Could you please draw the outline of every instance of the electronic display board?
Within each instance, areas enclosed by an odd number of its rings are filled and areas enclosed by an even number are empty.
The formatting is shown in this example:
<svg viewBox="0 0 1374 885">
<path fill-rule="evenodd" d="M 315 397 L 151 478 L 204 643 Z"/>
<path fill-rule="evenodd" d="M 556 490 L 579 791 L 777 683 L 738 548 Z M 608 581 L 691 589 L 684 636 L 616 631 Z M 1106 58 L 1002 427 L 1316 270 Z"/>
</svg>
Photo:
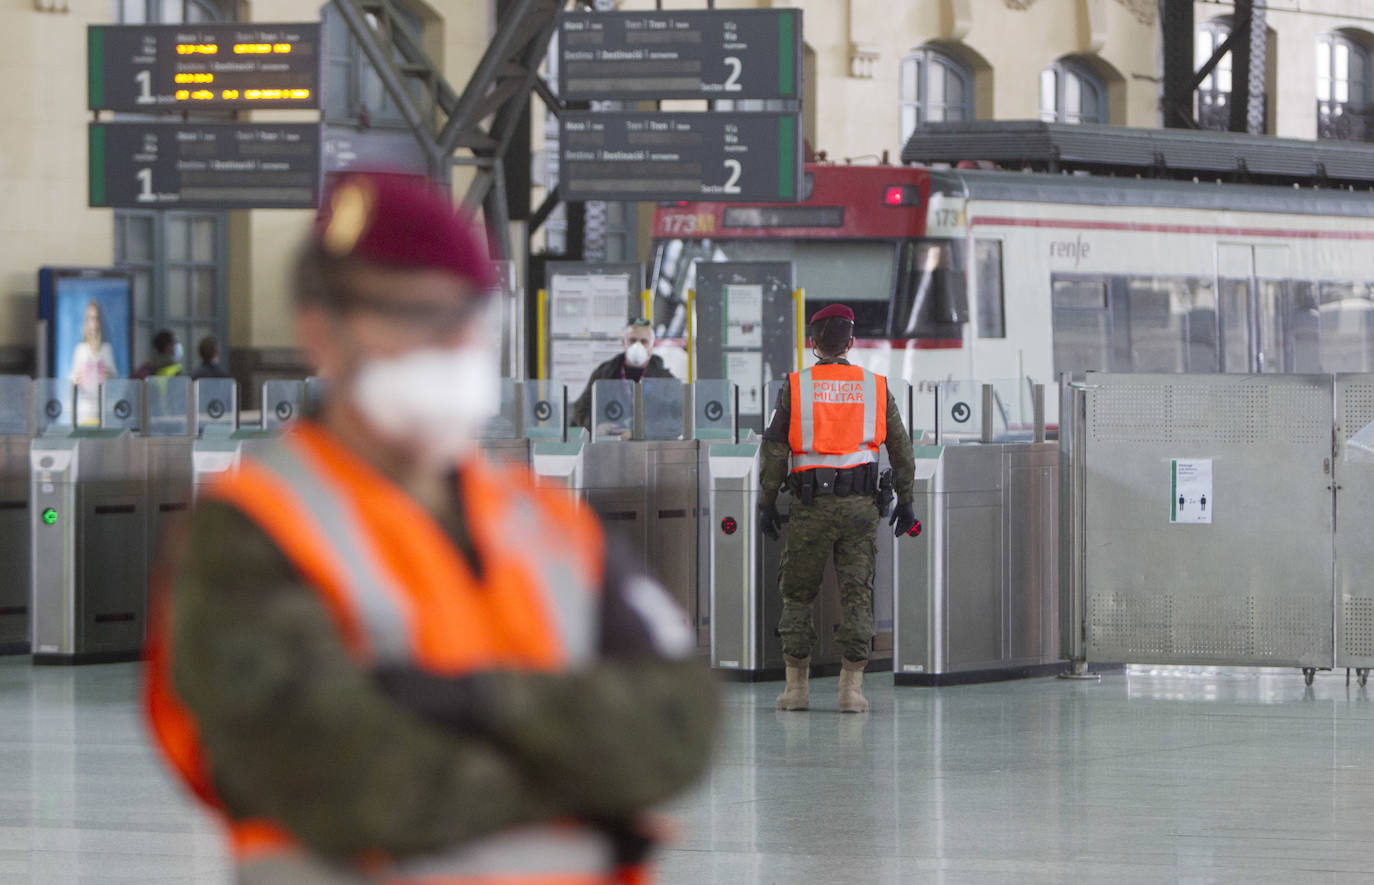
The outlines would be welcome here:
<svg viewBox="0 0 1374 885">
<path fill-rule="evenodd" d="M 316 23 L 238 23 L 230 24 L 140 25 L 88 26 L 88 109 L 132 112 L 208 108 L 216 109 L 285 108 L 317 109 L 320 105 L 320 25 Z"/>
<path fill-rule="evenodd" d="M 743 113 L 565 112 L 560 121 L 560 195 L 567 200 L 653 201 L 710 199 L 726 202 L 798 202 L 802 171 L 799 113 L 749 112 Z"/>
<path fill-rule="evenodd" d="M 802 11 L 795 9 L 731 10 L 687 10 L 566 14 L 561 18 L 558 47 L 560 97 L 566 100 L 631 99 L 801 99 Z"/>
<path fill-rule="evenodd" d="M 89 124 L 89 205 L 95 207 L 170 209 L 314 208 L 318 205 L 321 136 L 319 124 L 277 124 L 122 122 Z"/>
</svg>

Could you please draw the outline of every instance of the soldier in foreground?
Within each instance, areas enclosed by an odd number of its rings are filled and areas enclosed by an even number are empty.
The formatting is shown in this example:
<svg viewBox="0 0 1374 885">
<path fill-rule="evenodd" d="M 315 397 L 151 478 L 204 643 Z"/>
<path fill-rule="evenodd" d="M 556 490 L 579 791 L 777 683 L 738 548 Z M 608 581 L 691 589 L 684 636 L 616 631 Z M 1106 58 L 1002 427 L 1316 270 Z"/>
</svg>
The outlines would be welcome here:
<svg viewBox="0 0 1374 885">
<path fill-rule="evenodd" d="M 782 524 L 775 502 L 784 483 L 793 496 L 779 582 L 784 607 L 779 626 L 786 668 L 786 688 L 776 701 L 779 710 L 808 710 L 810 653 L 817 639 L 812 606 L 821 586 L 826 563 L 833 554 L 843 614 L 838 636 L 843 656 L 837 701 L 842 712 L 867 712 L 869 705 L 861 690 L 874 632 L 872 601 L 878 519 L 878 447 L 887 446 L 898 503 L 889 521 L 899 538 L 917 524 L 913 509 L 915 463 L 911 439 L 884 378 L 848 363 L 845 356 L 853 342 L 854 312 L 841 304 L 817 310 L 810 323 L 818 363 L 813 368 L 790 374 L 780 394 L 761 449 L 760 521 L 764 532 L 777 539 Z"/>
<path fill-rule="evenodd" d="M 598 523 L 562 493 L 537 488 L 526 473 L 490 467 L 475 450 L 476 437 L 494 407 L 498 381 L 479 318 L 494 276 L 473 227 L 428 188 L 390 175 L 352 175 L 337 186 L 301 257 L 295 291 L 300 345 L 331 387 L 323 408 L 206 492 L 160 578 L 161 611 L 154 621 L 146 699 L 157 742 L 181 778 L 225 820 L 242 883 L 608 883 L 635 881 L 655 836 L 645 812 L 690 785 L 707 764 L 716 715 L 716 689 L 706 668 L 692 660 L 693 637 L 660 587 L 608 550 Z"/>
</svg>

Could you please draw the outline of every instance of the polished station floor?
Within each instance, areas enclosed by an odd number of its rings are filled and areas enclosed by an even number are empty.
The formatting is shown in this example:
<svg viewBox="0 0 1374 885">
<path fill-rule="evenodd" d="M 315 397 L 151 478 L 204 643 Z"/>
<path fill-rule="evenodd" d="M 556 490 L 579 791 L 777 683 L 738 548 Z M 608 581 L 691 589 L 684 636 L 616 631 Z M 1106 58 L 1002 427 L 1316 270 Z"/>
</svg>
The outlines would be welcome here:
<svg viewBox="0 0 1374 885">
<path fill-rule="evenodd" d="M 874 712 L 864 717 L 835 713 L 833 678 L 813 682 L 814 711 L 782 715 L 770 709 L 777 684 L 727 686 L 724 742 L 706 782 L 672 809 L 680 828 L 676 843 L 661 856 L 660 882 L 730 885 L 832 883 L 1285 883 L 1374 883 L 1374 697 L 1339 674 L 1321 674 L 1310 690 L 1296 671 L 1136 670 L 1091 684 L 1050 680 L 940 689 L 894 689 L 883 675 L 869 678 Z M 34 669 L 22 658 L 0 658 L 0 883 L 230 882 L 216 827 L 171 784 L 151 753 L 136 713 L 137 665 Z"/>
</svg>

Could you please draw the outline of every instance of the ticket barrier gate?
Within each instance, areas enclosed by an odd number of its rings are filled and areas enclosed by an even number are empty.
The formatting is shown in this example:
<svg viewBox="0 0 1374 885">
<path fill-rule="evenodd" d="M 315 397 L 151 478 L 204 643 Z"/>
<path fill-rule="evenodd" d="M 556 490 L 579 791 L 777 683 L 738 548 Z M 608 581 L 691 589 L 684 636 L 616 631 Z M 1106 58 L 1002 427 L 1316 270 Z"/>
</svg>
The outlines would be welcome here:
<svg viewBox="0 0 1374 885">
<path fill-rule="evenodd" d="M 702 380 L 690 386 L 671 378 L 648 378 L 639 383 L 602 380 L 592 384 L 591 440 L 580 445 L 576 442 L 557 447 L 535 444 L 535 468 L 542 474 L 553 460 L 565 471 L 570 486 L 583 496 L 600 518 L 608 533 L 633 550 L 686 614 L 702 648 L 707 647 L 710 618 L 709 599 L 699 575 L 705 574 L 702 478 L 701 458 L 715 444 L 733 439 L 738 430 L 736 388 L 727 380 Z"/>
<path fill-rule="evenodd" d="M 29 447 L 33 431 L 30 378 L 24 376 L 0 376 L 0 563 L 4 564 L 0 571 L 0 654 L 27 654 L 29 650 L 30 561 L 29 478 Z"/>
<path fill-rule="evenodd" d="M 141 424 L 147 463 L 149 564 L 155 563 L 169 522 L 189 510 L 194 493 L 192 456 L 194 417 L 191 379 L 184 375 L 165 378 L 150 378 L 144 382 L 145 419 Z"/>
<path fill-rule="evenodd" d="M 107 382 L 101 389 L 99 427 L 75 427 L 73 387 L 47 378 L 33 385 L 41 423 L 30 445 L 31 607 L 31 647 L 35 664 L 90 663 L 137 659 L 146 633 L 149 524 L 145 441 L 134 433 L 143 412 L 143 385 L 138 382 Z"/>
<path fill-rule="evenodd" d="M 196 380 L 193 387 L 195 434 L 192 450 L 192 484 L 195 497 L 209 483 L 222 474 L 236 468 L 244 455 L 260 451 L 281 433 L 283 428 L 302 414 L 309 403 L 312 392 L 310 381 L 272 380 L 263 383 L 260 423 L 253 427 L 240 427 L 238 385 L 233 379 L 205 379 Z"/>
<path fill-rule="evenodd" d="M 923 529 L 918 543 L 899 543 L 895 548 L 896 600 L 894 680 L 898 685 L 934 686 L 1058 674 L 1066 669 L 1059 643 L 1058 596 L 1058 492 L 1059 458 L 1057 443 L 1044 443 L 1043 387 L 1037 387 L 1033 439 L 1025 442 L 915 446 L 917 470 L 915 511 Z M 992 415 L 983 408 L 982 427 L 992 427 Z M 991 404 L 993 396 L 979 398 Z"/>
<path fill-rule="evenodd" d="M 748 441 L 713 447 L 707 457 L 706 477 L 710 504 L 709 519 L 702 519 L 710 540 L 703 545 L 709 555 L 710 635 L 710 664 L 728 678 L 748 681 L 782 679 L 783 669 L 781 642 L 777 629 L 783 605 L 778 588 L 781 558 L 789 534 L 785 522 L 778 541 L 765 537 L 758 527 L 756 513 L 760 480 L 758 469 L 759 443 Z M 885 521 L 877 521 L 877 560 L 874 579 L 873 608 L 875 636 L 870 654 L 869 671 L 886 670 L 892 663 L 894 619 L 894 539 Z M 811 657 L 813 675 L 838 674 L 842 653 L 835 637 L 843 615 L 833 563 L 828 564 L 813 610 L 818 640 Z M 908 429 L 912 427 L 912 389 L 904 380 L 889 377 L 888 384 Z M 792 495 L 785 493 L 778 497 L 777 506 L 786 521 Z M 767 387 L 767 403 L 776 402 L 782 381 L 773 381 Z M 879 470 L 888 470 L 886 450 L 880 452 Z"/>
<path fill-rule="evenodd" d="M 480 444 L 485 455 L 492 463 L 528 466 L 532 464 L 532 449 L 540 440 L 560 445 L 568 432 L 563 420 L 567 406 L 567 390 L 564 384 L 542 380 L 521 381 L 514 379 L 502 379 L 500 410 L 488 424 Z"/>
</svg>

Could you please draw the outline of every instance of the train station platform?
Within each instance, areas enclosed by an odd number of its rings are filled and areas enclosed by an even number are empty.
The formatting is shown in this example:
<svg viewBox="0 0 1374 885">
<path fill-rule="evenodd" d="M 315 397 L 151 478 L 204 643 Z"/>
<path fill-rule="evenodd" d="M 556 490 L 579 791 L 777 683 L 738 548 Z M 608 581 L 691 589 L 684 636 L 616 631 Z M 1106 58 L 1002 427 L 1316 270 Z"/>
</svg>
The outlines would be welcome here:
<svg viewBox="0 0 1374 885">
<path fill-rule="evenodd" d="M 812 712 L 784 714 L 771 709 L 777 684 L 727 684 L 721 749 L 707 779 L 669 810 L 680 826 L 677 841 L 659 855 L 659 881 L 668 885 L 941 882 L 949 885 L 1093 883 L 1366 883 L 1374 880 L 1374 805 L 1374 707 L 1368 691 L 1338 672 L 1319 674 L 1310 689 L 1290 671 L 1141 667 L 1094 682 L 1040 680 L 934 689 L 895 688 L 885 680 L 871 680 L 872 713 L 862 717 L 834 713 L 834 679 L 815 680 Z M 3 658 L 0 672 L 0 882 L 28 885 L 175 882 L 230 883 L 230 869 L 215 824 L 172 784 L 150 749 L 137 713 L 138 664 L 36 669 L 24 658 Z"/>
</svg>

